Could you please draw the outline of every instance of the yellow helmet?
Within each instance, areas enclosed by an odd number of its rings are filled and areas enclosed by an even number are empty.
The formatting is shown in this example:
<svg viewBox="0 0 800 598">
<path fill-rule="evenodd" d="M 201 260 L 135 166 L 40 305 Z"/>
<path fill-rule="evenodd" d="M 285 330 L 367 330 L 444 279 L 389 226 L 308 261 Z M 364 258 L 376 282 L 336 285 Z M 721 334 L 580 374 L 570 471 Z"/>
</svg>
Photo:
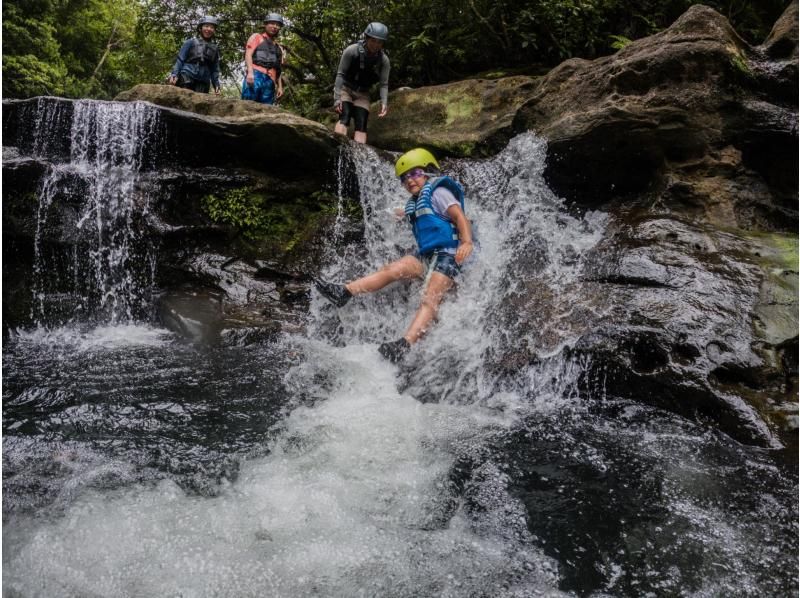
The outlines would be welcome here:
<svg viewBox="0 0 800 598">
<path fill-rule="evenodd" d="M 434 156 L 428 151 L 422 148 L 415 148 L 403 154 L 397 161 L 395 165 L 396 176 L 400 176 L 413 168 L 424 168 L 430 165 L 435 166 L 437 170 L 441 170 L 439 164 Z"/>
</svg>

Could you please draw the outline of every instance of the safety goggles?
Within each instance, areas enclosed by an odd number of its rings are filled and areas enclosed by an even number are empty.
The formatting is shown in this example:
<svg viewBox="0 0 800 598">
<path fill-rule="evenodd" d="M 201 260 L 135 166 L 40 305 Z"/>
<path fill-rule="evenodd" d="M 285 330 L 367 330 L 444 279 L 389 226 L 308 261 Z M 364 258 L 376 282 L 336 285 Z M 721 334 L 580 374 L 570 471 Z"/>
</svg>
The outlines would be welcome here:
<svg viewBox="0 0 800 598">
<path fill-rule="evenodd" d="M 423 176 L 426 174 L 423 168 L 414 168 L 404 173 L 399 177 L 401 184 L 405 184 L 408 179 L 412 177 L 417 178 L 415 177 Z"/>
</svg>

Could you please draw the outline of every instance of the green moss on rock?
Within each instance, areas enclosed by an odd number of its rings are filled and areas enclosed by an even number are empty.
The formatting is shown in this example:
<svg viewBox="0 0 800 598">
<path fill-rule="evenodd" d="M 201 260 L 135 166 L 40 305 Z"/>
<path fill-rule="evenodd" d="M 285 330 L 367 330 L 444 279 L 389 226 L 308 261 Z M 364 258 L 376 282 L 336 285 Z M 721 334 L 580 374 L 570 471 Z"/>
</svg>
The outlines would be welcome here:
<svg viewBox="0 0 800 598">
<path fill-rule="evenodd" d="M 239 254 L 255 258 L 286 259 L 292 254 L 307 252 L 309 244 L 319 237 L 319 231 L 339 212 L 337 195 L 321 191 L 302 196 L 276 198 L 264 189 L 244 186 L 217 193 L 205 195 L 201 200 L 202 209 L 211 222 L 230 228 L 235 237 L 231 241 Z M 354 219 L 361 219 L 360 205 L 356 202 L 345 202 L 343 207 L 346 217 Z"/>
</svg>

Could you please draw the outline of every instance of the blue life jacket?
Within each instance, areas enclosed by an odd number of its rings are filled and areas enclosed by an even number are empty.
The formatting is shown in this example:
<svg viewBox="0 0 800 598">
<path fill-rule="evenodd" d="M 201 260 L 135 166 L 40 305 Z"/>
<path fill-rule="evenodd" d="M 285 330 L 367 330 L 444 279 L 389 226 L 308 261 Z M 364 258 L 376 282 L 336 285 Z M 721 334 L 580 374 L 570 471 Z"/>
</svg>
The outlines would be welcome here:
<svg viewBox="0 0 800 598">
<path fill-rule="evenodd" d="M 420 254 L 426 254 L 437 249 L 454 248 L 458 246 L 459 242 L 458 230 L 452 222 L 434 212 L 432 202 L 432 194 L 437 187 L 443 186 L 451 192 L 459 201 L 462 210 L 464 210 L 464 192 L 458 182 L 446 176 L 428 179 L 417 197 L 411 197 L 406 203 L 405 212 L 410 221 Z"/>
</svg>

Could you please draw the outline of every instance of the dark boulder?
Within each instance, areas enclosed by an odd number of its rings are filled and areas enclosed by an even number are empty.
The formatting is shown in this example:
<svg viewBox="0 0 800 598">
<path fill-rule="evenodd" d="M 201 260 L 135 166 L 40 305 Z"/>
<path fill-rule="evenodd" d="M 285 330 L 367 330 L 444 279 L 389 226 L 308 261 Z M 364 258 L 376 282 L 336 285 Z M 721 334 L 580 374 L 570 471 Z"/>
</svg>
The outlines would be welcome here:
<svg viewBox="0 0 800 598">
<path fill-rule="evenodd" d="M 796 406 L 796 376 L 785 363 L 797 338 L 797 238 L 787 234 L 758 235 L 724 232 L 666 216 L 656 217 L 639 212 L 617 222 L 588 258 L 584 299 L 602 314 L 573 349 L 591 359 L 583 383 L 588 388 L 653 404 L 697 419 L 715 422 L 725 432 L 744 443 L 777 446 L 791 437 Z"/>
<path fill-rule="evenodd" d="M 198 93 L 166 85 L 141 84 L 117 96 L 115 101 L 145 101 L 162 108 L 160 116 L 166 126 L 167 142 L 171 152 L 181 163 L 196 166 L 230 166 L 241 169 L 246 167 L 275 176 L 280 173 L 286 179 L 304 179 L 322 183 L 330 183 L 336 157 L 343 138 L 332 133 L 322 125 L 276 107 L 253 102 Z"/>
<path fill-rule="evenodd" d="M 66 299 L 80 297 L 86 291 L 80 281 L 91 279 L 81 274 L 102 242 L 90 227 L 77 226 L 92 210 L 93 202 L 134 204 L 131 262 L 142 267 L 136 278 L 147 279 L 151 270 L 147 256 L 156 256 L 154 284 L 160 294 L 164 321 L 195 340 L 218 341 L 231 331 L 271 329 L 278 324 L 297 328 L 308 288 L 301 278 L 289 284 L 283 278 L 318 266 L 325 230 L 335 211 L 332 206 L 341 139 L 322 126 L 275 108 L 191 92 L 167 86 L 139 86 L 125 95 L 132 101 L 130 110 L 118 110 L 106 103 L 48 98 L 4 102 L 3 220 L 4 255 L 14 262 L 4 269 L 4 329 L 27 325 L 38 319 L 31 307 L 32 287 L 39 285 L 53 318 L 49 326 L 70 318 L 77 300 L 67 305 Z M 123 129 L 140 117 L 148 125 L 130 128 L 144 133 L 136 151 L 114 164 L 89 140 L 94 134 L 81 128 L 96 126 L 77 117 L 96 108 L 101 120 L 108 118 Z M 223 283 L 235 274 L 243 285 L 256 289 L 271 284 L 275 297 L 250 296 L 248 308 Z M 214 268 L 197 266 L 209 255 L 218 255 L 227 268 L 214 275 Z M 89 186 L 108 177 L 107 196 Z M 224 297 L 217 312 L 209 308 L 209 297 Z M 54 273 L 37 280 L 36 270 Z M 121 146 L 129 141 L 120 137 L 114 141 Z M 104 133 L 115 127 L 105 122 Z"/>
<path fill-rule="evenodd" d="M 748 229 L 795 230 L 797 218 L 796 183 L 798 174 L 797 93 L 797 2 L 791 4 L 763 45 L 753 48 L 740 38 L 723 16 L 708 7 L 695 5 L 662 33 L 634 41 L 615 54 L 592 61 L 569 59 L 542 77 L 514 77 L 495 81 L 473 80 L 391 93 L 389 115 L 370 124 L 370 143 L 397 151 L 422 144 L 449 156 L 477 156 L 491 154 L 513 134 L 530 129 L 549 140 L 547 177 L 557 194 L 584 206 L 598 207 L 616 198 L 646 194 L 662 205 L 722 225 Z"/>
</svg>

